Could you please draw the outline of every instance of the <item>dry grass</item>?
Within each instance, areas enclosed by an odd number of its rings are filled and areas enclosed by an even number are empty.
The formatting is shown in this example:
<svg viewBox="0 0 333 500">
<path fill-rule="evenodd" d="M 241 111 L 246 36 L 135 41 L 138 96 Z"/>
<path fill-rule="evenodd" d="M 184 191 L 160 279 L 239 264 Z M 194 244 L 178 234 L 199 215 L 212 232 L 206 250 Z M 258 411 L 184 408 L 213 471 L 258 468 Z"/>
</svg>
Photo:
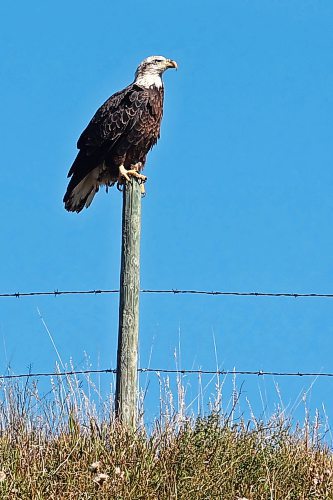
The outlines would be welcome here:
<svg viewBox="0 0 333 500">
<path fill-rule="evenodd" d="M 0 499 L 155 499 L 213 499 L 234 500 L 239 499 L 264 500 L 277 499 L 286 500 L 333 499 L 333 455 L 321 442 L 319 417 L 311 426 L 308 421 L 301 427 L 294 426 L 280 414 L 273 415 L 268 422 L 259 422 L 253 416 L 250 422 L 236 421 L 232 418 L 234 407 L 226 416 L 220 408 L 220 392 L 210 414 L 204 417 L 186 416 L 183 403 L 184 389 L 178 383 L 178 394 L 173 398 L 167 381 L 162 383 L 160 415 L 149 433 L 142 424 L 135 434 L 123 428 L 114 418 L 112 401 L 95 404 L 89 391 L 98 392 L 91 379 L 85 392 L 77 377 L 61 381 L 52 381 L 52 398 L 41 400 L 36 383 L 2 384 L 0 410 Z M 171 401 L 178 398 L 176 412 Z"/>
</svg>

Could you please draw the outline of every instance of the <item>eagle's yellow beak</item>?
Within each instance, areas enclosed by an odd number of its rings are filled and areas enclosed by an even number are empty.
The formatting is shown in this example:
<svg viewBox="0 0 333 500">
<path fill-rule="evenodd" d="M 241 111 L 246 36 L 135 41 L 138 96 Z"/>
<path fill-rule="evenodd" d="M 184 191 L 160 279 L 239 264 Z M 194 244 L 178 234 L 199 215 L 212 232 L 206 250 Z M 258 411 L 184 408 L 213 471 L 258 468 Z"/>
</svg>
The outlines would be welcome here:
<svg viewBox="0 0 333 500">
<path fill-rule="evenodd" d="M 176 70 L 178 69 L 178 65 L 177 65 L 176 61 L 169 59 L 165 62 L 167 63 L 167 68 L 175 68 Z"/>
</svg>

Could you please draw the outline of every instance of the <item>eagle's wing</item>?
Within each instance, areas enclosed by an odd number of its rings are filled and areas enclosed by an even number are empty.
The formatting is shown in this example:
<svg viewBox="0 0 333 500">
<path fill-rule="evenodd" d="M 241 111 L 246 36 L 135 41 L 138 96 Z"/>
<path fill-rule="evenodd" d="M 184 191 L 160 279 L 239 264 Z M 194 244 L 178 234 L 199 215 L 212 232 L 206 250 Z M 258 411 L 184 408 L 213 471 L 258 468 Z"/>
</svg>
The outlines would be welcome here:
<svg viewBox="0 0 333 500">
<path fill-rule="evenodd" d="M 106 156 L 118 145 L 125 150 L 128 143 L 140 139 L 140 128 L 144 126 L 144 120 L 142 120 L 148 105 L 149 96 L 146 90 L 132 84 L 124 90 L 117 93 L 112 96 L 99 108 L 90 122 L 78 140 L 77 145 L 79 152 L 68 174 L 69 177 L 75 174 L 78 176 L 77 181 L 80 182 L 90 171 L 103 162 Z M 129 133 L 134 129 L 138 130 L 136 134 Z"/>
</svg>

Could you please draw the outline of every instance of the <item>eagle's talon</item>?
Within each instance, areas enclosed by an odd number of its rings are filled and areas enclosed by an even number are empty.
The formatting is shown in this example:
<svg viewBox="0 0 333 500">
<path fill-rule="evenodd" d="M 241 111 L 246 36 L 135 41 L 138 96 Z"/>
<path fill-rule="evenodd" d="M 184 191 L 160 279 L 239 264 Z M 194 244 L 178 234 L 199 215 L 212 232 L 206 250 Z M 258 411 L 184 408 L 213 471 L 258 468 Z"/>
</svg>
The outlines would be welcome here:
<svg viewBox="0 0 333 500">
<path fill-rule="evenodd" d="M 138 182 L 141 186 L 142 185 L 147 181 L 147 176 L 143 176 L 143 174 L 139 179 L 138 177 Z"/>
<path fill-rule="evenodd" d="M 139 183 L 140 182 L 145 182 L 147 179 L 147 177 L 142 174 L 139 173 L 135 170 L 131 170 L 127 171 L 127 174 L 137 179 Z"/>
</svg>

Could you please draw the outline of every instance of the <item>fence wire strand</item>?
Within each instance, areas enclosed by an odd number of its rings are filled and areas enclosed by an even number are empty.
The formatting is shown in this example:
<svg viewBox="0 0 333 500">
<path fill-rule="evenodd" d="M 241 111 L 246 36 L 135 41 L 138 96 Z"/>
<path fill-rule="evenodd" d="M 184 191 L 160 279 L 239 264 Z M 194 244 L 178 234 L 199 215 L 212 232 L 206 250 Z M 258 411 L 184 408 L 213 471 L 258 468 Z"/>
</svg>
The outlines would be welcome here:
<svg viewBox="0 0 333 500">
<path fill-rule="evenodd" d="M 249 375 L 261 377 L 262 376 L 274 376 L 279 377 L 283 376 L 292 377 L 333 377 L 333 373 L 327 372 L 292 372 L 272 371 L 256 370 L 258 371 L 242 370 L 215 370 L 173 369 L 151 368 L 137 368 L 138 373 L 172 374 L 181 375 L 193 374 L 202 375 Z M 28 373 L 22 374 L 0 375 L 0 380 L 27 378 L 50 377 L 61 377 L 77 375 L 96 374 L 100 374 L 107 373 L 116 374 L 118 370 L 110 368 L 102 369 L 77 370 L 65 371 Z"/>
<path fill-rule="evenodd" d="M 197 295 L 220 296 L 272 297 L 310 298 L 316 297 L 319 298 L 333 298 L 333 293 L 315 293 L 311 292 L 305 293 L 283 292 L 260 292 L 252 291 L 248 292 L 232 291 L 220 291 L 198 290 L 163 289 L 142 289 L 139 293 L 146 294 L 186 294 Z M 119 289 L 95 289 L 93 290 L 64 290 L 24 292 L 4 293 L 0 293 L 0 298 L 16 298 L 38 296 L 55 296 L 53 297 L 64 295 L 90 295 L 113 294 L 119 294 Z"/>
</svg>

